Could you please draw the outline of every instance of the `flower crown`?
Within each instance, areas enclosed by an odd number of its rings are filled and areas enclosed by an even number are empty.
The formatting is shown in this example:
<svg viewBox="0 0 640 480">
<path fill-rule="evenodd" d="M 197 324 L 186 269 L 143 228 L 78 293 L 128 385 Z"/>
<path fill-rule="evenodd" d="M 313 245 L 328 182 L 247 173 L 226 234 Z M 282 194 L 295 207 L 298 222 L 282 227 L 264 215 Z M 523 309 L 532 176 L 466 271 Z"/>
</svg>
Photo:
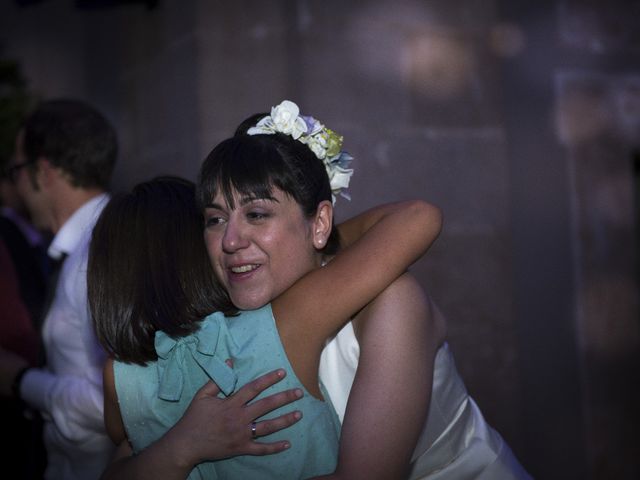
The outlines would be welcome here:
<svg viewBox="0 0 640 480">
<path fill-rule="evenodd" d="M 285 100 L 271 109 L 271 114 L 262 118 L 256 125 L 247 130 L 248 135 L 283 133 L 307 145 L 317 158 L 323 161 L 329 178 L 332 195 L 332 200 L 334 205 L 338 194 L 343 197 L 350 200 L 350 196 L 341 190 L 348 188 L 353 169 L 347 168 L 354 157 L 341 150 L 343 137 L 330 130 L 313 117 L 300 115 L 299 107 L 295 103 L 288 100 Z"/>
</svg>

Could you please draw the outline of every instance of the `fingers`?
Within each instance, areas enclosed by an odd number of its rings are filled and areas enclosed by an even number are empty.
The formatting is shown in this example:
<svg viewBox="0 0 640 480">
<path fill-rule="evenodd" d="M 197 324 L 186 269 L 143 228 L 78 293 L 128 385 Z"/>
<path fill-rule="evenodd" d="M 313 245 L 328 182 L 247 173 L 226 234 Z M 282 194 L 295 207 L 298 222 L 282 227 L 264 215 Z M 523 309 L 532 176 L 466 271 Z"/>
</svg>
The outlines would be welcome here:
<svg viewBox="0 0 640 480">
<path fill-rule="evenodd" d="M 294 424 L 302 418 L 302 413 L 298 411 L 286 414 L 273 419 L 261 421 L 255 424 L 256 434 L 257 437 L 262 437 L 286 428 Z M 247 447 L 247 454 L 254 455 L 268 455 L 278 453 L 291 447 L 287 440 L 269 443 L 265 443 L 254 441 Z"/>
<path fill-rule="evenodd" d="M 220 392 L 220 390 L 216 383 L 210 380 L 202 386 L 195 394 L 194 398 L 198 398 L 203 396 L 207 396 L 216 397 Z"/>
<path fill-rule="evenodd" d="M 296 388 L 273 394 L 256 401 L 245 408 L 251 418 L 258 418 L 278 408 L 291 403 L 299 399 L 303 396 L 302 389 Z"/>
<path fill-rule="evenodd" d="M 279 441 L 277 442 L 269 443 L 265 443 L 253 442 L 248 448 L 246 454 L 258 456 L 269 455 L 281 452 L 291 447 L 289 441 Z"/>
<path fill-rule="evenodd" d="M 234 403 L 239 406 L 239 404 L 245 405 L 247 415 L 251 418 L 258 418 L 276 409 L 289 404 L 297 400 L 303 396 L 303 392 L 300 388 L 290 389 L 267 396 L 250 404 L 247 403 L 257 396 L 269 387 L 282 380 L 287 375 L 284 370 L 280 369 L 268 373 L 261 376 L 244 386 L 229 398 L 226 401 Z M 216 383 L 210 380 L 201 387 L 196 393 L 195 398 L 210 397 L 216 397 L 221 392 Z"/>
<path fill-rule="evenodd" d="M 268 388 L 281 380 L 286 376 L 286 372 L 282 369 L 278 369 L 261 376 L 244 386 L 233 395 L 236 400 L 244 404 L 248 403 L 251 400 Z"/>
<path fill-rule="evenodd" d="M 302 417 L 302 413 L 299 411 L 295 411 L 272 419 L 256 422 L 255 426 L 256 436 L 261 437 L 277 432 L 290 426 L 299 421 Z"/>
</svg>

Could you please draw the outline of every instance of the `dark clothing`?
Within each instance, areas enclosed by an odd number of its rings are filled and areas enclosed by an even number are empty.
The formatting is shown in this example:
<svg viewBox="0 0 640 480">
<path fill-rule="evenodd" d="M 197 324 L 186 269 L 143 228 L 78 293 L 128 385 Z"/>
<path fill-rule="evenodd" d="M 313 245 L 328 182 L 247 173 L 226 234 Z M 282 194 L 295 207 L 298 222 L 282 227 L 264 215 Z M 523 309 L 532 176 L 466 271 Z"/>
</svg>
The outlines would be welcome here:
<svg viewBox="0 0 640 480">
<path fill-rule="evenodd" d="M 45 301 L 46 291 L 47 257 L 43 247 L 32 247 L 18 226 L 10 219 L 4 216 L 0 216 L 0 237 L 8 251 L 17 276 L 20 296 L 29 313 L 35 328 L 38 332 L 43 316 L 43 306 Z"/>
<path fill-rule="evenodd" d="M 22 295 L 30 301 L 33 313 L 40 314 L 44 295 L 39 282 L 43 280 L 42 273 L 29 255 L 28 244 L 18 229 L 17 234 L 3 217 L 0 222 L 2 233 L 0 240 L 0 347 L 22 356 L 33 366 L 37 365 L 39 356 L 39 332 Z M 46 464 L 46 454 L 42 438 L 42 420 L 38 412 L 27 409 L 19 398 L 0 398 L 0 422 L 3 427 L 3 431 L 10 439 L 5 449 L 6 459 L 5 467 L 16 480 L 38 480 L 42 478 Z M 22 279 L 18 275 L 18 270 L 11 257 L 12 252 L 16 254 L 21 263 Z M 7 243 L 14 248 L 10 253 Z"/>
</svg>

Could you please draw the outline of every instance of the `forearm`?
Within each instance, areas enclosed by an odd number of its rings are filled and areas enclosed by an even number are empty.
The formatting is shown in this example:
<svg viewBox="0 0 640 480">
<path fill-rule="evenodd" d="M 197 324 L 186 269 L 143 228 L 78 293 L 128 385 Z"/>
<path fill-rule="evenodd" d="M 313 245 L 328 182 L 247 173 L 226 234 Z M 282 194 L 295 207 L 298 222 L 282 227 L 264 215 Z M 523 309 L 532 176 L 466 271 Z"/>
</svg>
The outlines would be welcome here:
<svg viewBox="0 0 640 480">
<path fill-rule="evenodd" d="M 34 368 L 29 370 L 23 378 L 21 385 L 22 398 L 30 406 L 48 415 L 62 435 L 66 438 L 80 444 L 98 433 L 104 435 L 103 404 L 103 395 L 102 386 L 83 376 L 56 375 L 46 370 Z"/>
<path fill-rule="evenodd" d="M 113 359 L 109 358 L 105 363 L 103 372 L 104 398 L 104 424 L 111 440 L 118 447 L 114 453 L 111 464 L 106 468 L 101 478 L 105 480 L 136 479 L 140 480 L 160 478 L 169 480 L 186 478 L 196 462 L 193 458 L 184 456 L 186 442 L 198 434 L 201 430 L 195 429 L 189 436 L 189 431 L 193 428 L 193 424 L 189 423 L 190 416 L 186 414 L 157 440 L 144 448 L 135 455 L 127 437 L 126 431 L 120 411 L 120 406 L 116 392 Z M 192 413 L 197 412 L 195 407 L 202 405 L 202 401 L 194 402 L 187 411 Z M 202 422 L 208 417 L 204 414 L 196 418 L 197 422 Z M 214 396 L 218 391 L 212 383 Z M 198 392 L 196 399 L 201 397 L 203 392 Z M 187 445 L 186 452 L 191 454 Z M 181 438 L 181 434 L 187 435 Z"/>
<path fill-rule="evenodd" d="M 427 229 L 440 231 L 442 219 L 441 218 L 441 213 L 438 208 L 425 202 L 416 200 L 391 203 L 377 206 L 359 214 L 343 222 L 337 226 L 340 236 L 342 246 L 346 247 L 352 244 L 361 238 L 370 228 L 384 220 L 388 222 L 388 218 L 394 219 L 396 217 L 401 221 L 405 218 L 409 218 L 418 221 L 423 220 Z"/>
<path fill-rule="evenodd" d="M 158 478 L 165 480 L 181 480 L 186 478 L 194 466 L 184 462 L 172 441 L 170 433 L 166 435 L 137 455 L 132 455 L 131 449 L 126 441 L 119 446 L 112 462 L 101 476 L 101 480 L 154 480 Z"/>
</svg>

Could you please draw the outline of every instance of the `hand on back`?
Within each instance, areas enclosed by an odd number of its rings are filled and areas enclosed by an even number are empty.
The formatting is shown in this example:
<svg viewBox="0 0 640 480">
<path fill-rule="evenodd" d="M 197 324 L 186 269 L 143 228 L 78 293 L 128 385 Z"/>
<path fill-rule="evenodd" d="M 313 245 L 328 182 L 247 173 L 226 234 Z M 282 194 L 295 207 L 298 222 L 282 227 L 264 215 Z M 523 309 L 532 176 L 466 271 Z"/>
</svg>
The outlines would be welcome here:
<svg viewBox="0 0 640 480">
<path fill-rule="evenodd" d="M 180 454 L 188 464 L 196 464 L 206 460 L 215 460 L 240 455 L 267 455 L 277 453 L 288 448 L 290 444 L 286 441 L 266 443 L 255 440 L 252 430 L 252 421 L 275 409 L 299 399 L 303 395 L 300 389 L 286 390 L 250 403 L 254 398 L 267 388 L 284 378 L 285 373 L 282 369 L 266 374 L 249 383 L 227 398 L 222 399 L 217 396 L 220 391 L 216 384 L 210 381 L 199 390 L 181 420 L 168 432 L 168 436 L 176 435 L 184 441 L 174 443 L 181 448 Z M 273 419 L 260 421 L 255 424 L 255 438 L 262 437 L 288 427 L 297 422 L 303 415 L 298 411 L 294 411 Z"/>
</svg>

